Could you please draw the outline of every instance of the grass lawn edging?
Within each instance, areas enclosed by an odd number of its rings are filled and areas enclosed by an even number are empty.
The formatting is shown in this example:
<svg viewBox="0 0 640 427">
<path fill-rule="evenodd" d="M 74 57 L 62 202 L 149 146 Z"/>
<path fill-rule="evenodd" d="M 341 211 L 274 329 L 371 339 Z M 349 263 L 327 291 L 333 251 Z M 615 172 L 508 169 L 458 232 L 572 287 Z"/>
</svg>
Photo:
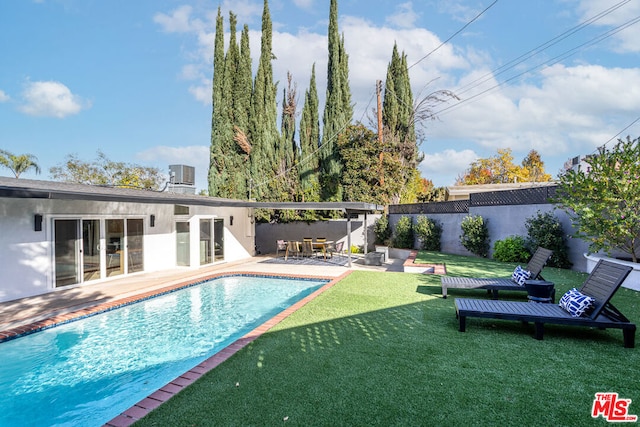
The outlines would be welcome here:
<svg viewBox="0 0 640 427">
<path fill-rule="evenodd" d="M 418 250 L 411 250 L 409 256 L 405 261 L 403 265 L 403 271 L 407 273 L 429 274 L 433 274 L 446 275 L 446 268 L 445 264 L 418 263 L 414 262 L 418 254 Z"/>
</svg>

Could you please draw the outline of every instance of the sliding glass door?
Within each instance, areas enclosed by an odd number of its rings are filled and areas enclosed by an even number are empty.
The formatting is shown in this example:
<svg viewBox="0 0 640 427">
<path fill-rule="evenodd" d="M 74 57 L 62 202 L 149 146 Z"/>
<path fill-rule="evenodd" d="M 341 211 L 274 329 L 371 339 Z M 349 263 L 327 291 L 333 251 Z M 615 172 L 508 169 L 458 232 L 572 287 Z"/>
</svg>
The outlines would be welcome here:
<svg viewBox="0 0 640 427">
<path fill-rule="evenodd" d="M 224 260 L 224 219 L 214 219 L 214 257 L 215 261 L 219 261 Z"/>
<path fill-rule="evenodd" d="M 80 279 L 80 260 L 78 220 L 55 220 L 54 222 L 55 278 L 55 287 L 66 286 L 79 283 Z"/>
<path fill-rule="evenodd" d="M 143 250 L 144 234 L 144 219 L 134 219 L 53 219 L 54 243 L 55 287 L 67 286 L 108 277 L 137 272 L 144 271 L 144 254 Z"/>
<path fill-rule="evenodd" d="M 144 238 L 143 227 L 143 219 L 127 219 L 126 236 L 126 247 L 128 264 L 127 273 L 139 272 L 144 270 L 143 242 Z"/>
<path fill-rule="evenodd" d="M 83 281 L 95 280 L 100 278 L 101 272 L 100 241 L 101 231 L 100 220 L 94 219 L 82 220 L 82 259 Z"/>
<path fill-rule="evenodd" d="M 125 270 L 124 241 L 124 219 L 107 219 L 105 228 L 106 232 L 105 239 L 106 245 L 107 273 L 107 277 L 110 277 L 124 274 Z"/>
</svg>

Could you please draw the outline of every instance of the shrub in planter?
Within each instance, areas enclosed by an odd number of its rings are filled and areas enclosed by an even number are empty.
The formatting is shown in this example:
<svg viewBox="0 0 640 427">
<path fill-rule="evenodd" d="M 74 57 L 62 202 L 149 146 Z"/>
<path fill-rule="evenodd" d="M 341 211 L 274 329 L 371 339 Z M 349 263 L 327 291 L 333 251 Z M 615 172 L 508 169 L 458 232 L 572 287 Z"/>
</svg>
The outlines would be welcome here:
<svg viewBox="0 0 640 427">
<path fill-rule="evenodd" d="M 494 243 L 493 252 L 493 258 L 499 261 L 503 262 L 526 263 L 532 255 L 528 250 L 527 251 L 525 238 L 521 236 L 510 236 L 502 240 L 498 240 Z"/>
<path fill-rule="evenodd" d="M 394 247 L 401 248 L 412 249 L 414 244 L 414 235 L 413 230 L 412 221 L 411 217 L 406 216 L 402 216 L 397 223 L 395 227 L 395 236 L 393 240 Z"/>
<path fill-rule="evenodd" d="M 482 257 L 487 257 L 489 250 L 489 234 L 486 221 L 480 215 L 476 216 L 470 215 L 463 219 L 461 224 L 462 232 L 460 239 L 461 243 L 466 249 L 475 254 Z"/>
<path fill-rule="evenodd" d="M 441 247 L 441 243 L 442 227 L 439 222 L 425 216 L 419 216 L 414 227 L 414 233 L 421 243 L 421 247 L 423 250 L 436 251 L 440 251 Z"/>
<path fill-rule="evenodd" d="M 569 260 L 565 234 L 562 225 L 556 216 L 550 212 L 542 213 L 538 211 L 537 215 L 531 217 L 526 219 L 525 223 L 528 233 L 526 244 L 527 249 L 532 253 L 540 246 L 552 250 L 553 253 L 548 263 L 549 266 L 561 268 L 570 268 L 572 264 Z"/>
<path fill-rule="evenodd" d="M 374 224 L 375 244 L 382 245 L 389 245 L 392 233 L 392 231 L 389 225 L 388 215 L 382 215 Z"/>
</svg>

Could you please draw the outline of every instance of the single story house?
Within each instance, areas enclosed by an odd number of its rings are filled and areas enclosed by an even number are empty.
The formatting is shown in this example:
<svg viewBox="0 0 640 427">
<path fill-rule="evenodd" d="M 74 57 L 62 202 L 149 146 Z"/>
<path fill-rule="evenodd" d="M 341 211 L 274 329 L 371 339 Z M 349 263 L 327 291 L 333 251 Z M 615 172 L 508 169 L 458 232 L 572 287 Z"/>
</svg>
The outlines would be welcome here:
<svg viewBox="0 0 640 427">
<path fill-rule="evenodd" d="M 314 204 L 262 203 L 177 193 L 0 177 L 0 264 L 2 271 L 0 282 L 0 302 L 51 292 L 58 289 L 94 283 L 141 272 L 150 272 L 179 268 L 194 268 L 250 258 L 255 254 L 254 208 L 339 209 L 349 212 L 372 212 L 382 207 L 363 203 L 318 203 Z"/>
</svg>

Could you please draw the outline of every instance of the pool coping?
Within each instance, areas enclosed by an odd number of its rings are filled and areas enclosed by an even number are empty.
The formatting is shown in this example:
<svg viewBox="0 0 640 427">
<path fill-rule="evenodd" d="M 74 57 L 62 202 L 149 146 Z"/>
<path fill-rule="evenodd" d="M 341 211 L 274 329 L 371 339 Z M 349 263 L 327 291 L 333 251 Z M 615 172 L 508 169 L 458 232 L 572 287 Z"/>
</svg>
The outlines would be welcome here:
<svg viewBox="0 0 640 427">
<path fill-rule="evenodd" d="M 11 340 L 40 331 L 118 308 L 182 289 L 194 286 L 209 280 L 225 277 L 240 276 L 305 279 L 312 280 L 327 280 L 328 282 L 312 293 L 274 316 L 215 354 L 165 385 L 103 425 L 109 427 L 128 427 L 143 417 L 202 376 L 222 363 L 293 313 L 349 275 L 353 271 L 347 271 L 338 276 L 330 277 L 323 276 L 277 273 L 269 273 L 237 271 L 235 272 L 219 272 L 157 289 L 102 303 L 63 314 L 59 314 L 45 319 L 4 331 L 0 331 L 0 342 Z"/>
</svg>

